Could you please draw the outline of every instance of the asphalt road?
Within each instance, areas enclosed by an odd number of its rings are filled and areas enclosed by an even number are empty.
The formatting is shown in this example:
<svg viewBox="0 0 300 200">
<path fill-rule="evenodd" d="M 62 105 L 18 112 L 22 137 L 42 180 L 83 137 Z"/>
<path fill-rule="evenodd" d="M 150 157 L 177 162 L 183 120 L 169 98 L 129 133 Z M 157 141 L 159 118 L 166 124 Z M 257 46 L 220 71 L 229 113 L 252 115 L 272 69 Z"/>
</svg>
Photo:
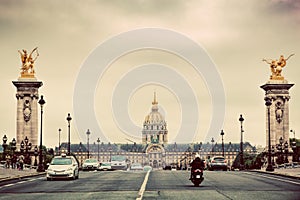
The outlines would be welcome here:
<svg viewBox="0 0 300 200">
<path fill-rule="evenodd" d="M 145 180 L 146 172 L 128 172 L 124 171 L 102 172 L 93 171 L 91 172 L 81 172 L 79 180 L 69 180 L 47 181 L 45 177 L 35 177 L 9 182 L 1 183 L 0 188 L 0 199 L 12 199 L 16 200 L 20 199 L 24 200 L 29 199 L 116 199 L 136 199 L 139 195 L 139 190 L 142 195 L 142 199 L 242 199 L 246 200 L 263 199 L 300 199 L 300 180 L 285 178 L 252 172 L 241 172 L 205 171 L 204 175 L 205 179 L 200 187 L 194 187 L 189 180 L 189 172 L 185 171 L 152 171 L 149 175 L 148 180 Z M 147 184 L 144 192 L 142 186 L 144 182 Z"/>
</svg>

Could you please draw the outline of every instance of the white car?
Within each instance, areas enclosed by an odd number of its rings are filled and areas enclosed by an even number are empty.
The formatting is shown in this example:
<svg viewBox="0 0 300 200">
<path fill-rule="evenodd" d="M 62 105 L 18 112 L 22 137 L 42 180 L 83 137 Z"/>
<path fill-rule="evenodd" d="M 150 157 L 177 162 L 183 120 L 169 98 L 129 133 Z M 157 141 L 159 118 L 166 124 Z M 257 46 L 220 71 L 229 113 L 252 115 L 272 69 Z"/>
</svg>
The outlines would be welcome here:
<svg viewBox="0 0 300 200">
<path fill-rule="evenodd" d="M 79 177 L 79 166 L 77 160 L 72 156 L 67 156 L 64 154 L 60 155 L 62 156 L 55 156 L 52 160 L 46 172 L 46 176 L 47 180 L 52 180 L 57 178 L 61 178 L 78 179 Z"/>
<path fill-rule="evenodd" d="M 143 170 L 143 168 L 141 164 L 139 163 L 132 163 L 130 167 L 130 170 Z"/>
<path fill-rule="evenodd" d="M 108 162 L 104 162 L 100 164 L 99 170 L 103 171 L 107 171 L 112 170 L 111 165 L 112 164 Z"/>
<path fill-rule="evenodd" d="M 99 165 L 99 161 L 98 163 L 97 159 L 86 159 L 82 165 L 82 169 L 83 171 L 86 170 L 98 170 Z"/>
</svg>

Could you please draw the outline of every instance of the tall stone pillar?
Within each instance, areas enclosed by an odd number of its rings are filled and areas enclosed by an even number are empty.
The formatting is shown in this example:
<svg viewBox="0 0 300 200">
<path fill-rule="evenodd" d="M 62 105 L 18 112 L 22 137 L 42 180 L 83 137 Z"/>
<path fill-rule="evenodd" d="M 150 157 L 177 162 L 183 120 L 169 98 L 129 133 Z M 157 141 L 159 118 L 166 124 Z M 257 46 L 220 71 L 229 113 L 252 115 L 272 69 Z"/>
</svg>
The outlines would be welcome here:
<svg viewBox="0 0 300 200">
<path fill-rule="evenodd" d="M 38 98 L 39 100 L 38 89 L 42 86 L 42 82 L 34 79 L 25 79 L 19 78 L 18 81 L 13 81 L 14 86 L 17 88 L 16 99 L 17 97 L 17 124 L 16 141 L 19 146 L 21 142 L 27 136 L 33 147 L 38 144 Z"/>
<path fill-rule="evenodd" d="M 38 145 L 38 98 L 39 100 L 38 89 L 44 84 L 40 81 L 37 81 L 35 75 L 34 64 L 36 60 L 39 55 L 37 48 L 35 48 L 28 54 L 26 50 L 19 51 L 21 58 L 22 65 L 21 70 L 20 76 L 17 81 L 12 81 L 17 90 L 16 96 L 17 100 L 17 107 L 16 140 L 18 147 L 23 139 L 27 136 L 33 147 Z"/>
<path fill-rule="evenodd" d="M 272 103 L 270 106 L 270 144 L 275 147 L 279 143 L 279 139 L 282 137 L 284 142 L 289 142 L 289 98 L 290 100 L 289 89 L 295 84 L 288 83 L 281 74 L 283 67 L 285 67 L 287 60 L 295 54 L 291 54 L 286 60 L 282 54 L 278 60 L 270 60 L 263 59 L 266 63 L 270 64 L 271 73 L 270 80 L 265 84 L 260 87 L 265 91 L 265 96 L 271 99 Z M 266 145 L 268 149 L 268 131 L 269 133 L 268 124 L 268 111 L 266 107 Z"/>
<path fill-rule="evenodd" d="M 285 81 L 270 81 L 260 87 L 264 90 L 265 90 L 265 96 L 271 98 L 272 102 L 272 104 L 270 107 L 270 120 L 271 146 L 276 146 L 279 142 L 280 137 L 282 137 L 284 142 L 287 141 L 289 144 L 289 100 L 290 98 L 289 93 L 289 89 L 295 84 L 290 84 Z M 267 107 L 266 110 L 266 144 L 268 144 L 268 132 Z"/>
</svg>

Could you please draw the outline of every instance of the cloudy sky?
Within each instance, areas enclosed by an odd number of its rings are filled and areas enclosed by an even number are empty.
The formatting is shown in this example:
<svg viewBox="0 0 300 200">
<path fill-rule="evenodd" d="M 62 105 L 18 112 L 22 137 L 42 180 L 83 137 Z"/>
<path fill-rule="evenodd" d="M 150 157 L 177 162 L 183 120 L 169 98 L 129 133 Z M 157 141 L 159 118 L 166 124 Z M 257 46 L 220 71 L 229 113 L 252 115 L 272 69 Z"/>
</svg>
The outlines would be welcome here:
<svg viewBox="0 0 300 200">
<path fill-rule="evenodd" d="M 2 96 L 0 107 L 0 134 L 7 134 L 10 141 L 16 134 L 16 89 L 11 82 L 19 78 L 21 64 L 18 50 L 23 49 L 31 50 L 37 46 L 40 54 L 35 66 L 37 79 L 44 83 L 39 92 L 45 96 L 44 142 L 48 146 L 55 146 L 58 142 L 58 128 L 62 129 L 61 141 L 67 141 L 67 112 L 73 115 L 71 143 L 86 142 L 85 132 L 89 128 L 91 132 L 91 143 L 99 137 L 103 142 L 126 142 L 130 140 L 140 142 L 140 132 L 129 128 L 137 125 L 141 131 L 144 118 L 150 111 L 155 90 L 160 108 L 168 124 L 169 140 L 173 142 L 177 136 L 188 134 L 180 132 L 183 125 L 195 123 L 196 129 L 189 134 L 188 141 L 183 139 L 175 142 L 201 142 L 213 135 L 216 141 L 220 143 L 219 130 L 224 129 L 226 142 L 240 142 L 239 115 L 244 114 L 244 140 L 256 145 L 265 145 L 265 118 L 264 93 L 260 86 L 268 81 L 270 73 L 269 66 L 261 60 L 265 58 L 278 59 L 281 54 L 286 56 L 295 53 L 283 71 L 283 75 L 287 80 L 295 85 L 290 91 L 290 128 L 296 130 L 296 137 L 300 132 L 300 102 L 299 70 L 300 56 L 300 2 L 291 0 L 205 1 L 164 0 L 160 1 L 139 0 L 133 1 L 114 0 L 108 1 L 61 1 L 33 1 L 1 0 L 0 5 L 0 44 L 1 60 L 0 89 Z M 92 106 L 94 113 L 82 113 L 85 109 L 74 111 L 74 102 L 78 102 L 74 97 L 83 67 L 91 54 L 107 41 L 130 31 L 154 27 L 158 29 L 171 31 L 183 35 L 201 46 L 214 64 L 224 88 L 225 96 L 225 117 L 221 124 L 212 124 L 213 109 L 217 107 L 212 100 L 212 95 L 205 77 L 194 69 L 188 61 L 167 51 L 156 49 L 143 49 L 132 51 L 113 60 L 98 79 L 92 93 L 94 105 L 84 105 L 85 95 L 80 101 L 83 108 Z M 188 118 L 182 115 L 187 104 L 192 106 L 187 92 L 185 100 L 175 91 L 183 85 L 171 82 L 178 74 L 181 78 L 177 79 L 183 81 L 192 92 L 197 104 L 195 110 L 197 117 Z M 164 75 L 171 85 L 159 82 L 162 78 L 153 80 L 147 76 L 148 70 L 158 68 L 157 75 Z M 130 96 L 115 100 L 117 90 L 129 91 Z M 146 81 L 132 87 L 130 83 L 125 81 L 131 77 L 134 81 L 145 77 Z M 131 126 L 125 127 L 121 124 L 128 123 L 122 117 L 124 108 L 130 119 Z M 122 44 L 109 47 L 108 51 L 118 50 Z M 97 124 L 88 124 L 92 121 L 92 114 L 96 116 Z M 82 114 L 83 118 L 75 117 Z M 136 72 L 139 77 L 133 77 Z M 125 104 L 118 104 L 119 100 Z M 212 130 L 219 133 L 212 134 Z"/>
</svg>

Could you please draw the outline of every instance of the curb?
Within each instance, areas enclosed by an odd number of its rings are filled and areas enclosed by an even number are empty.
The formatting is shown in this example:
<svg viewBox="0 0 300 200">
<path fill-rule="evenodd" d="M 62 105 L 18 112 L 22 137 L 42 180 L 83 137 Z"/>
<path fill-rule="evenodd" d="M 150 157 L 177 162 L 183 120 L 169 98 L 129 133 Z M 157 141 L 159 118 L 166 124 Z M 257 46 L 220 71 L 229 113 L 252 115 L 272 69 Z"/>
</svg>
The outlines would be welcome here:
<svg viewBox="0 0 300 200">
<path fill-rule="evenodd" d="M 263 174 L 267 174 L 277 176 L 286 177 L 294 179 L 296 179 L 300 180 L 300 177 L 294 176 L 288 174 L 284 174 L 273 172 L 263 171 L 255 170 L 251 170 L 251 172 L 255 172 Z"/>
<path fill-rule="evenodd" d="M 47 172 L 42 172 L 40 173 L 25 175 L 22 176 L 21 174 L 21 176 L 9 177 L 1 179 L 0 178 L 0 183 L 8 181 L 17 180 L 21 180 L 21 179 L 33 177 L 43 175 L 47 174 L 45 173 Z"/>
</svg>

